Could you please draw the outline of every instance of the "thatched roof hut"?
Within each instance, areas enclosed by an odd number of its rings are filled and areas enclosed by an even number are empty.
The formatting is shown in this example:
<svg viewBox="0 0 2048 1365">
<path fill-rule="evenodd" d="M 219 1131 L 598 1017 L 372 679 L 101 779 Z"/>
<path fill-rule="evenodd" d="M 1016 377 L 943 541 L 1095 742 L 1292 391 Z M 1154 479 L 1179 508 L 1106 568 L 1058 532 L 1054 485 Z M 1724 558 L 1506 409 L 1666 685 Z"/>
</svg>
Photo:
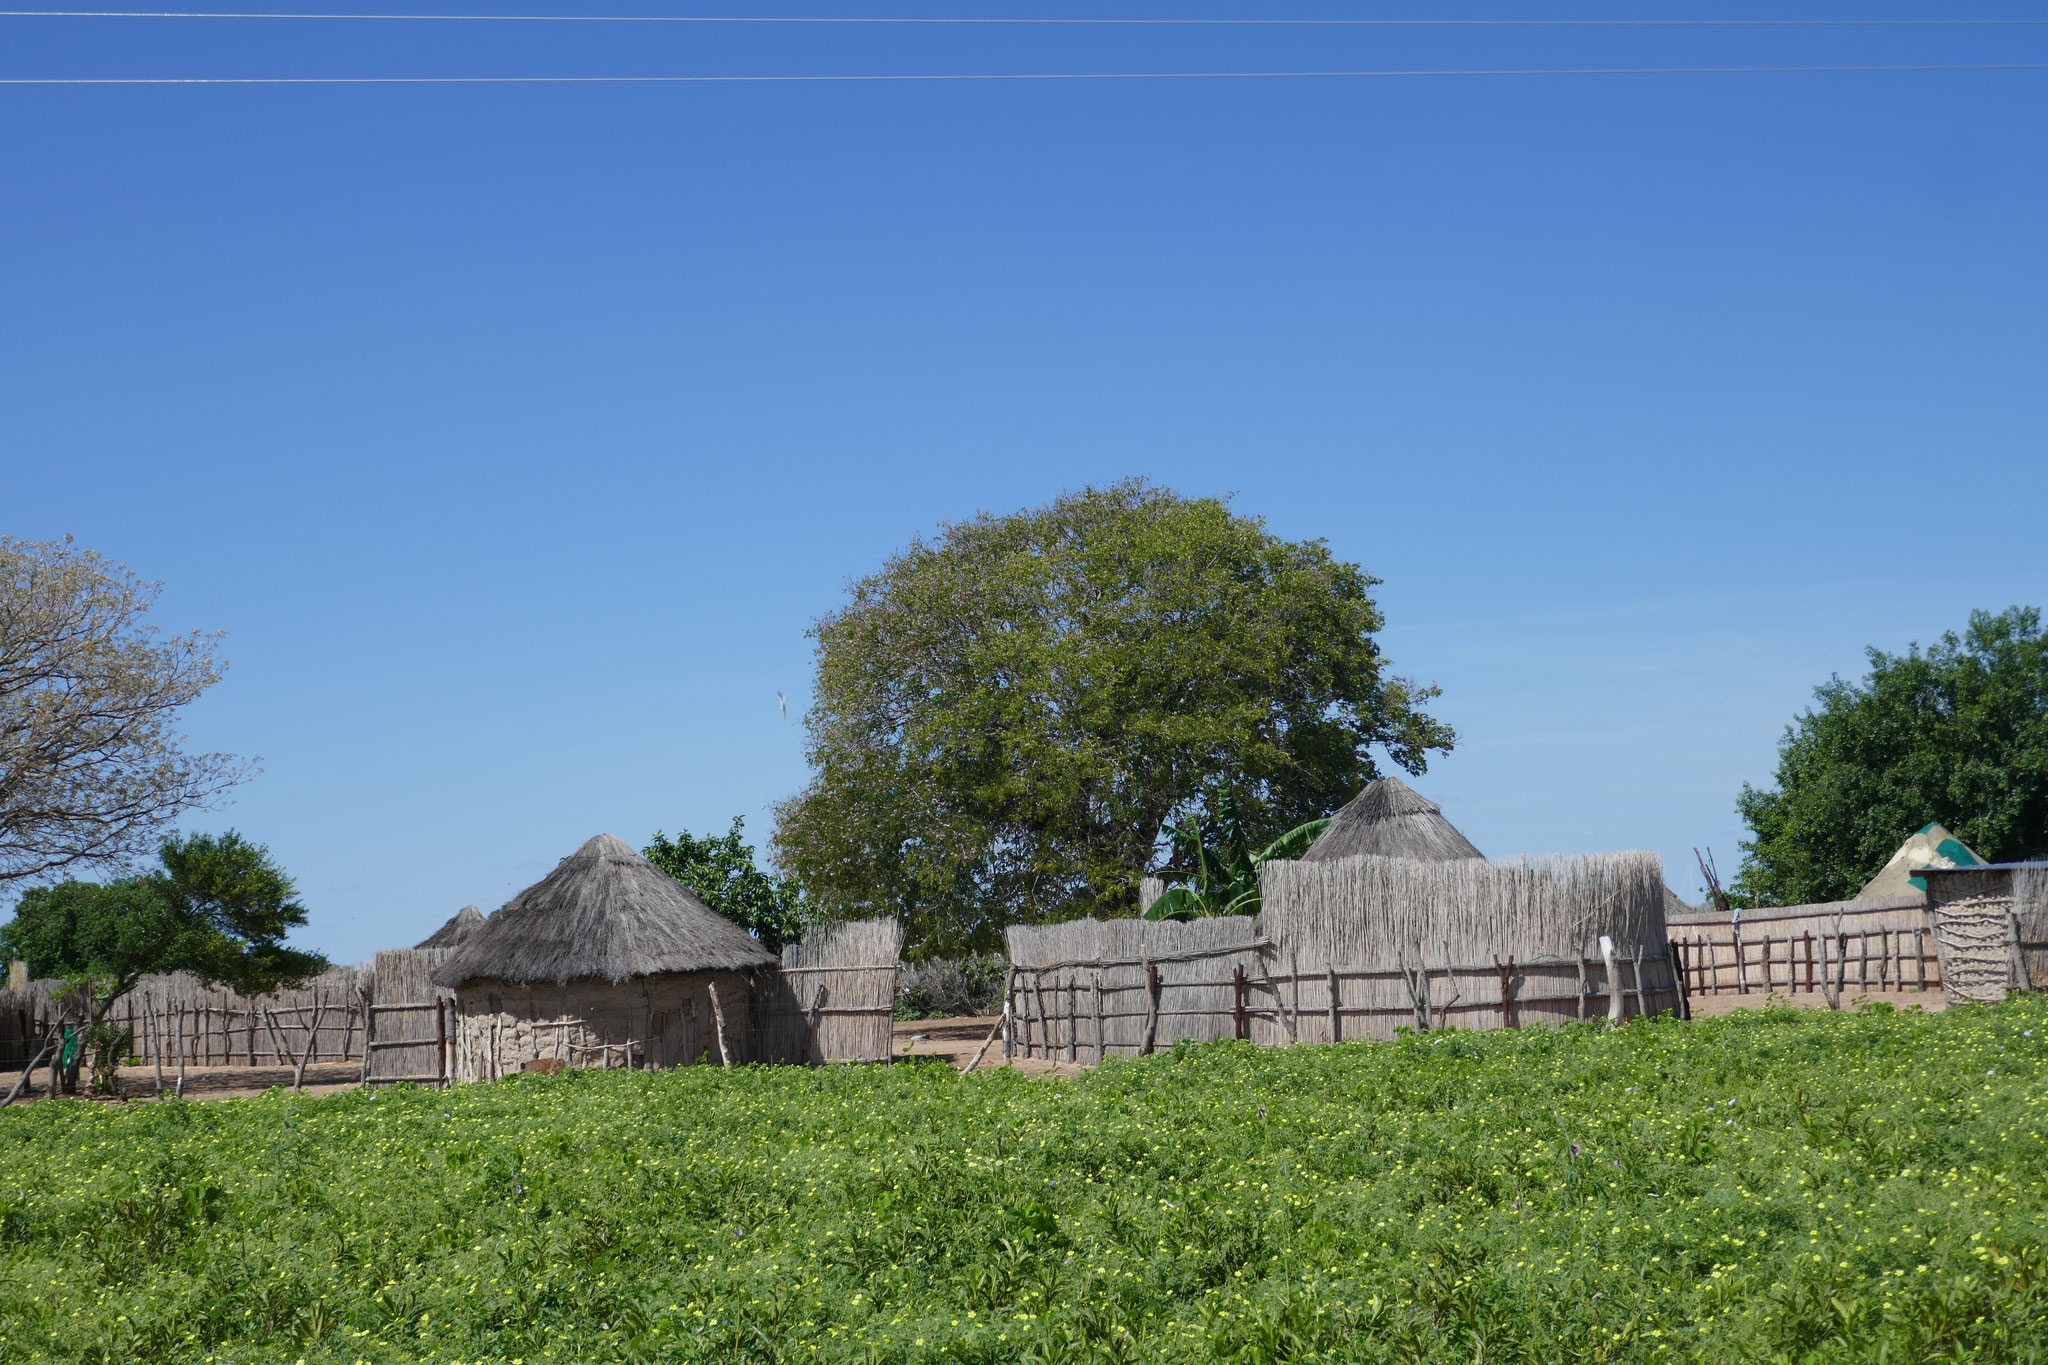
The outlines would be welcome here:
<svg viewBox="0 0 2048 1365">
<path fill-rule="evenodd" d="M 415 945 L 415 949 L 452 949 L 464 942 L 487 922 L 483 913 L 474 904 L 464 907 L 424 940 Z"/>
<path fill-rule="evenodd" d="M 1483 859 L 1484 855 L 1442 814 L 1439 806 L 1416 793 L 1397 778 L 1388 777 L 1369 782 L 1360 794 L 1338 811 L 1317 841 L 1303 855 L 1302 861 L 1322 861 L 1364 855 L 1431 861 Z"/>
<path fill-rule="evenodd" d="M 779 959 L 742 928 L 708 908 L 697 896 L 615 837 L 604 833 L 590 839 L 541 881 L 523 891 L 494 915 L 432 977 L 437 984 L 454 988 L 479 977 L 520 984 L 596 979 L 618 984 L 635 977 L 714 971 L 734 972 L 776 965 Z"/>
<path fill-rule="evenodd" d="M 775 1060 L 761 1050 L 771 1016 L 795 1012 L 776 969 L 780 960 L 743 929 L 708 908 L 697 896 L 612 835 L 598 835 L 496 913 L 459 944 L 430 979 L 456 994 L 449 1071 L 456 1080 L 491 1079 L 519 1069 L 596 1066 L 663 1067 L 704 1059 Z"/>
</svg>

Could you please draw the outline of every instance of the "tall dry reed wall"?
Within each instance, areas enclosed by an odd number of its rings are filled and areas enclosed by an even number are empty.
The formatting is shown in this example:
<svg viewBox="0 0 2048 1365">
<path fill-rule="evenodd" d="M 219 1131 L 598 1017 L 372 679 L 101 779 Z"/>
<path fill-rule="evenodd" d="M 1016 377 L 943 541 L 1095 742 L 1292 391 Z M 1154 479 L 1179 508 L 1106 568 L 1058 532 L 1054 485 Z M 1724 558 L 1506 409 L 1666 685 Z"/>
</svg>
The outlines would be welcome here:
<svg viewBox="0 0 2048 1365">
<path fill-rule="evenodd" d="M 761 1031 L 760 1050 L 772 1059 L 794 1061 L 886 1061 L 891 1055 L 897 977 L 904 934 L 900 921 L 880 918 L 825 927 L 807 934 L 799 943 L 785 946 L 780 967 L 771 976 L 764 1009 L 757 1026 Z"/>
<path fill-rule="evenodd" d="M 1255 923 L 1247 917 L 1226 917 L 1183 923 L 1125 919 L 1011 927 L 1006 935 L 1011 964 L 1011 1053 L 1054 1060 L 1095 1061 L 1106 1055 L 1139 1055 L 1150 1037 L 1154 1046 L 1168 1046 L 1182 1039 L 1205 1041 L 1236 1036 L 1234 973 L 1242 969 L 1250 977 L 1262 971 Z"/>
<path fill-rule="evenodd" d="M 1490 863 L 1480 859 L 1435 863 L 1367 856 L 1316 862 L 1270 862 L 1262 872 L 1263 913 L 1256 919 L 1233 917 L 1174 924 L 1133 919 L 1012 928 L 1008 935 L 1012 965 L 1009 1045 L 1013 1054 L 1073 1062 L 1136 1054 L 1180 1040 L 1240 1037 L 1264 1044 L 1391 1037 L 1396 1028 L 1492 1028 L 1608 1015 L 1628 1017 L 1684 1008 L 1665 937 L 1661 864 L 1653 853 L 1620 853 Z M 1598 944 L 1603 935 L 1612 943 L 1611 961 Z"/>
</svg>

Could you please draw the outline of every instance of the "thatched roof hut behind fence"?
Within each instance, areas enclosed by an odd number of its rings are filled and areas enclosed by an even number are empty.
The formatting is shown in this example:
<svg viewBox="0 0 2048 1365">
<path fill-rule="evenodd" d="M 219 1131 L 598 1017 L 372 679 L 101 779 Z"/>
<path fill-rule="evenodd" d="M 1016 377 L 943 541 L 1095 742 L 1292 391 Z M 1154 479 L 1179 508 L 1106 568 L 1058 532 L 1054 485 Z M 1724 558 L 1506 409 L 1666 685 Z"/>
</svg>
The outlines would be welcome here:
<svg viewBox="0 0 2048 1365">
<path fill-rule="evenodd" d="M 1367 855 L 1428 861 L 1483 859 L 1484 855 L 1443 815 L 1439 807 L 1393 777 L 1374 780 L 1333 816 L 1330 825 L 1301 858 L 1313 862 Z"/>
<path fill-rule="evenodd" d="M 476 905 L 469 905 L 464 907 L 424 940 L 415 945 L 415 949 L 455 948 L 464 942 L 488 921 Z"/>
<path fill-rule="evenodd" d="M 574 1066 L 671 1066 L 705 1058 L 751 1061 L 771 985 L 762 975 L 779 961 L 753 937 L 612 835 L 597 835 L 490 918 L 433 975 L 434 983 L 454 989 L 457 998 L 453 1069 L 456 1079 L 486 1079 L 538 1062 Z"/>
</svg>

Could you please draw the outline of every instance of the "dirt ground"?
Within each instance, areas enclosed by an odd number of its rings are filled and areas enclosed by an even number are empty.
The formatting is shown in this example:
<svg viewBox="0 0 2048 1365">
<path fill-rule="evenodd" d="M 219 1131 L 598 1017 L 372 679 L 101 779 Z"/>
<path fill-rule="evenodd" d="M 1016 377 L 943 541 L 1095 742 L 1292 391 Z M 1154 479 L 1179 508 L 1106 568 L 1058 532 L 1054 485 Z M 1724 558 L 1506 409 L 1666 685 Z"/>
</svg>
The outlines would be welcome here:
<svg viewBox="0 0 2048 1365">
<path fill-rule="evenodd" d="M 966 1069 L 998 1021 L 998 1017 L 967 1017 L 896 1023 L 894 1052 L 900 1056 L 943 1057 L 957 1069 Z M 272 1088 L 291 1086 L 290 1067 L 237 1065 L 187 1068 L 184 1095 L 187 1099 L 210 1100 L 259 1095 Z M 350 1088 L 360 1083 L 360 1062 L 312 1063 L 306 1070 L 304 1094 L 326 1094 Z M 131 1102 L 155 1100 L 158 1091 L 154 1067 L 121 1068 L 122 1097 Z M 1020 1059 L 1015 1065 L 1028 1074 L 1076 1075 L 1081 1066 Z M 47 1067 L 38 1069 L 20 1100 L 41 1098 L 47 1093 Z M 1003 1065 L 1000 1038 L 990 1044 L 978 1070 Z M 0 1098 L 12 1088 L 19 1070 L 0 1070 Z M 165 1094 L 175 1092 L 175 1069 L 164 1073 Z"/>
<path fill-rule="evenodd" d="M 290 1087 L 293 1075 L 290 1066 L 214 1066 L 187 1068 L 183 1094 L 187 1099 L 210 1100 L 258 1095 L 274 1087 Z M 361 1074 L 360 1061 L 309 1063 L 305 1073 L 303 1093 L 326 1094 L 357 1085 Z M 154 1100 L 158 1093 L 155 1067 L 122 1067 L 119 1074 L 123 1097 L 128 1100 Z M 47 1094 L 47 1067 L 38 1068 L 20 1099 L 41 1098 Z M 0 1099 L 14 1086 L 19 1069 L 0 1070 Z M 176 1093 L 176 1068 L 166 1068 L 163 1079 L 165 1095 Z M 81 1074 L 81 1092 L 86 1082 Z"/>
<path fill-rule="evenodd" d="M 894 1052 L 899 1056 L 943 1058 L 958 1071 L 967 1068 L 1000 1020 L 995 1016 L 896 1022 Z M 208 1100 L 253 1096 L 291 1083 L 290 1068 L 276 1066 L 187 1068 L 184 1096 L 189 1099 Z M 1693 996 L 1692 1006 L 1695 1017 L 1716 1017 L 1742 1009 L 1758 1009 L 1774 1003 L 1803 1008 L 1826 1008 L 1822 994 L 1759 992 Z M 309 1064 L 305 1077 L 304 1094 L 327 1094 L 356 1086 L 361 1073 L 358 1061 Z M 1943 1009 L 1943 996 L 1938 989 L 1923 993 L 1908 991 L 1853 993 L 1843 1007 L 1852 1010 L 1865 1003 L 1887 1002 L 1902 1008 L 1916 1005 L 1931 1012 Z M 121 1069 L 124 1099 L 147 1101 L 157 1097 L 155 1068 L 134 1067 Z M 1010 1064 L 1024 1074 L 1073 1076 L 1086 1069 L 1086 1064 L 1017 1058 Z M 1000 1037 L 989 1043 L 977 1069 L 985 1070 L 1004 1065 Z M 39 1069 L 21 1099 L 40 1098 L 46 1093 L 47 1069 Z M 13 1086 L 18 1070 L 0 1070 L 0 1097 Z M 165 1093 L 175 1090 L 175 1071 L 165 1072 Z"/>
<path fill-rule="evenodd" d="M 1694 995 L 1691 1001 L 1693 1016 L 1699 1018 L 1719 1017 L 1742 1009 L 1760 1009 L 1769 1004 L 1790 1005 L 1796 1008 L 1826 1009 L 1826 997 L 1818 991 L 1810 993 L 1800 990 L 1788 996 L 1781 989 L 1767 993 L 1754 988 L 1749 994 L 1741 994 L 1728 991 L 1718 995 Z M 1888 1003 L 1902 1009 L 1915 1005 L 1931 1013 L 1944 1009 L 1944 995 L 1938 987 L 1927 991 L 1857 991 L 1852 988 L 1844 993 L 1843 1008 L 1852 1011 L 1864 1003 Z"/>
</svg>

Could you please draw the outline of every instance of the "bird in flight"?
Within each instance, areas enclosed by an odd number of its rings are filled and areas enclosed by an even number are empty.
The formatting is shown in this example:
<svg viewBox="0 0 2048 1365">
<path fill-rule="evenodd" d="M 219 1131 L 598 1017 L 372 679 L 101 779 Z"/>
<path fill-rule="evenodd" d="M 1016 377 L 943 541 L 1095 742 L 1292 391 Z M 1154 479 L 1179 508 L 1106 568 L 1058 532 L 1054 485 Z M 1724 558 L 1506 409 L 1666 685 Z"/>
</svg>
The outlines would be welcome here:
<svg viewBox="0 0 2048 1365">
<path fill-rule="evenodd" d="M 787 699 L 785 693 L 778 691 L 777 696 L 780 709 L 782 715 L 786 720 L 787 714 Z"/>
</svg>

